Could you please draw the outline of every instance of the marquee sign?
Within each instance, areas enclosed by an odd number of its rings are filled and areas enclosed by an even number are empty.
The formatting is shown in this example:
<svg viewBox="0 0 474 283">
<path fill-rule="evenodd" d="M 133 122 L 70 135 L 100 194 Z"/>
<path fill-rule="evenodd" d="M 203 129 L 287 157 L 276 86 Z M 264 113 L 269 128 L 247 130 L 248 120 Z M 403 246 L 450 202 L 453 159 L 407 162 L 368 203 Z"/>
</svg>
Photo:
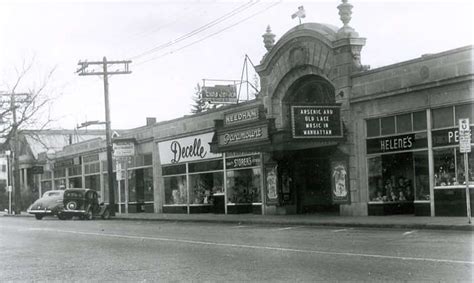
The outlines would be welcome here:
<svg viewBox="0 0 474 283">
<path fill-rule="evenodd" d="M 224 124 L 225 126 L 229 126 L 238 124 L 243 123 L 255 121 L 259 120 L 260 116 L 259 114 L 259 110 L 258 106 L 253 108 L 248 109 L 235 112 L 226 113 L 224 116 Z"/>
<path fill-rule="evenodd" d="M 177 139 L 162 142 L 158 143 L 161 164 L 176 164 L 185 162 L 202 160 L 220 157 L 223 155 L 211 153 L 209 143 L 212 141 L 213 133 L 209 133 Z"/>
<path fill-rule="evenodd" d="M 330 105 L 328 106 L 291 106 L 292 128 L 293 138 L 342 138 L 343 136 L 342 123 L 340 115 L 340 105 Z"/>
<path fill-rule="evenodd" d="M 216 103 L 220 104 L 225 103 L 237 103 L 237 94 L 235 85 L 217 85 L 213 86 L 202 86 L 202 99 L 211 103 Z"/>
<path fill-rule="evenodd" d="M 219 146 L 229 146 L 246 143 L 247 144 L 255 142 L 265 141 L 269 139 L 268 126 L 267 122 L 264 124 L 256 125 L 236 130 L 226 131 L 219 133 L 218 138 L 218 142 Z"/>
</svg>

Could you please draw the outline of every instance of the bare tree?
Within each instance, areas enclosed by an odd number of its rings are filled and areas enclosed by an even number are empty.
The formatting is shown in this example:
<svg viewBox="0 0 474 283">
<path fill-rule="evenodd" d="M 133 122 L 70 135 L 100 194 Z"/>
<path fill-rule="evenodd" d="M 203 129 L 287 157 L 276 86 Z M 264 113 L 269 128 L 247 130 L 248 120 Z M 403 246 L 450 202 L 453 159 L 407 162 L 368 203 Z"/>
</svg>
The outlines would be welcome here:
<svg viewBox="0 0 474 283">
<path fill-rule="evenodd" d="M 18 133 L 26 129 L 32 129 L 41 130 L 47 127 L 52 120 L 50 114 L 52 98 L 47 89 L 51 81 L 56 68 L 52 68 L 39 82 L 31 79 L 34 62 L 34 58 L 29 62 L 23 61 L 21 68 L 14 68 L 12 83 L 4 82 L 1 88 L 0 96 L 1 100 L 0 107 L 0 150 L 10 150 L 13 154 L 13 159 L 14 209 L 18 214 L 27 200 L 22 203 L 19 172 L 19 156 L 21 155 L 19 143 Z"/>
</svg>

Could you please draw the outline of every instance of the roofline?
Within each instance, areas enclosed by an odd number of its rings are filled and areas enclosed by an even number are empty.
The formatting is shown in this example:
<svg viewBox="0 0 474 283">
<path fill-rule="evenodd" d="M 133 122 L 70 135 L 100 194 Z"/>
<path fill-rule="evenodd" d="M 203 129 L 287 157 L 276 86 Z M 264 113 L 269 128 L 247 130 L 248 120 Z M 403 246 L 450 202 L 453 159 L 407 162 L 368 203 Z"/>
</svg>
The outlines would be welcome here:
<svg viewBox="0 0 474 283">
<path fill-rule="evenodd" d="M 353 74 L 352 77 L 359 77 L 375 73 L 384 71 L 390 69 L 419 62 L 422 62 L 427 60 L 436 58 L 443 57 L 450 54 L 458 53 L 470 50 L 474 51 L 474 44 L 465 46 L 437 53 L 429 54 L 424 54 L 417 58 L 412 59 L 388 65 L 383 66 L 373 69 Z"/>
</svg>

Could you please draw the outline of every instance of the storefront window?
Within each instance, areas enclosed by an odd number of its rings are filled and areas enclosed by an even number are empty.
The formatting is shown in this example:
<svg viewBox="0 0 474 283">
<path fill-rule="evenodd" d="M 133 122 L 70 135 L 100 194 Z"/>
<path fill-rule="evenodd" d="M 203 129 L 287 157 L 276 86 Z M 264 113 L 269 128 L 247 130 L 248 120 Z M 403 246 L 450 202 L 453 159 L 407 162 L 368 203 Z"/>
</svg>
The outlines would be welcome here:
<svg viewBox="0 0 474 283">
<path fill-rule="evenodd" d="M 369 197 L 370 201 L 385 202 L 410 201 L 414 201 L 414 193 L 413 180 L 414 174 L 413 157 L 413 153 L 402 153 L 396 154 L 384 155 L 368 159 L 369 161 Z"/>
<path fill-rule="evenodd" d="M 223 172 L 215 172 L 213 173 L 206 173 L 196 174 L 190 175 L 190 193 L 189 191 L 190 199 L 190 204 L 211 204 L 212 200 L 212 195 L 215 193 L 223 193 Z"/>
<path fill-rule="evenodd" d="M 154 199 L 154 193 L 153 186 L 154 188 L 153 181 L 153 168 L 145 168 L 144 170 L 143 168 L 144 174 L 143 173 L 144 187 L 144 200 L 147 201 L 153 201 Z"/>
<path fill-rule="evenodd" d="M 418 112 L 414 112 L 413 115 L 413 130 L 416 131 L 426 130 L 427 129 L 426 112 L 427 111 L 420 111 Z"/>
<path fill-rule="evenodd" d="M 82 188 L 82 177 L 73 177 L 68 179 L 69 183 L 69 188 Z"/>
<path fill-rule="evenodd" d="M 378 118 L 376 119 L 371 119 L 367 120 L 367 136 L 370 137 L 379 136 L 380 134 L 380 123 Z"/>
<path fill-rule="evenodd" d="M 455 157 L 454 148 L 448 148 L 450 149 L 433 150 L 434 164 L 434 170 L 435 186 L 441 186 L 458 185 L 459 183 L 456 177 L 456 164 Z"/>
<path fill-rule="evenodd" d="M 457 171 L 457 179 L 460 185 L 461 184 L 465 184 L 465 180 L 464 161 L 464 153 L 461 153 L 457 147 L 456 151 Z M 474 173 L 473 175 L 474 169 L 473 171 L 474 163 L 474 156 L 473 151 L 472 149 L 470 153 L 468 153 L 468 157 L 469 181 L 470 183 L 474 181 Z"/>
<path fill-rule="evenodd" d="M 429 180 L 428 157 L 428 153 L 425 151 L 421 152 L 414 152 L 413 155 L 415 171 L 414 170 L 415 182 L 415 200 L 420 201 L 426 200 L 430 200 Z"/>
<path fill-rule="evenodd" d="M 261 184 L 261 173 L 259 168 L 254 168 L 250 169 L 246 169 L 236 170 L 227 171 L 227 193 L 228 203 L 240 204 L 244 204 L 257 203 L 261 202 L 260 188 Z"/>
<path fill-rule="evenodd" d="M 395 132 L 395 121 L 394 116 L 390 116 L 392 117 L 385 117 L 381 119 L 381 134 L 384 135 L 394 134 Z"/>
<path fill-rule="evenodd" d="M 66 179 L 55 179 L 54 182 L 54 188 L 57 190 L 61 189 L 65 189 L 66 187 Z"/>
<path fill-rule="evenodd" d="M 454 120 L 453 111 L 453 107 L 451 106 L 449 107 L 434 109 L 432 111 L 432 125 L 433 129 L 448 127 L 450 127 L 454 126 L 454 123 L 453 118 Z"/>
<path fill-rule="evenodd" d="M 474 121 L 474 114 L 473 116 L 474 108 L 474 104 L 466 104 L 464 105 L 459 105 L 455 107 L 456 124 L 459 122 L 456 122 L 460 119 L 467 118 L 469 118 L 472 124 Z"/>
<path fill-rule="evenodd" d="M 44 194 L 44 192 L 52 190 L 52 181 L 50 180 L 43 180 L 45 181 L 41 181 L 42 194 L 43 192 Z"/>
<path fill-rule="evenodd" d="M 174 204 L 187 204 L 187 189 L 186 176 L 172 176 L 170 177 L 164 177 L 165 195 L 165 204 L 171 205 Z"/>
<path fill-rule="evenodd" d="M 83 187 L 93 189 L 97 191 L 100 191 L 100 175 L 88 175 L 90 176 L 85 176 L 85 186 Z"/>
<path fill-rule="evenodd" d="M 403 114 L 405 115 L 400 115 L 396 116 L 397 126 L 397 133 L 403 133 L 412 131 L 412 127 L 411 114 Z"/>
</svg>

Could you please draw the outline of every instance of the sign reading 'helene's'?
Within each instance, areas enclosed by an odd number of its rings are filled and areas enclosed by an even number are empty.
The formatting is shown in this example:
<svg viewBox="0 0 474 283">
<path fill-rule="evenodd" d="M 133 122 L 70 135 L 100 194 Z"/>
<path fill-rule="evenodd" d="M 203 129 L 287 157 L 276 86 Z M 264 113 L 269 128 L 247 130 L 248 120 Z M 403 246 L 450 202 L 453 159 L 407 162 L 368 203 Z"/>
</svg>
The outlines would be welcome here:
<svg viewBox="0 0 474 283">
<path fill-rule="evenodd" d="M 343 136 L 342 131 L 342 123 L 340 117 L 340 106 L 291 106 L 293 138 L 339 138 Z"/>
</svg>

